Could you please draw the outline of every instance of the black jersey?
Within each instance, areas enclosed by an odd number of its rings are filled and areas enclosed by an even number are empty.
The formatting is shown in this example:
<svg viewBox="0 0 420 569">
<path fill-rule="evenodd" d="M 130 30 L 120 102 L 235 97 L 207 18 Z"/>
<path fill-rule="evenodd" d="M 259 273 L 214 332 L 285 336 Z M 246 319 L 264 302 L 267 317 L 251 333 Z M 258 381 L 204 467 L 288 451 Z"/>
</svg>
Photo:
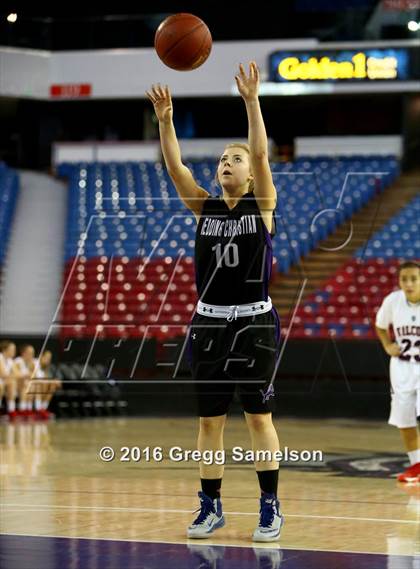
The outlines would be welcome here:
<svg viewBox="0 0 420 569">
<path fill-rule="evenodd" d="M 273 215 L 273 227 L 270 235 L 262 219 L 258 205 L 253 192 L 243 195 L 234 208 L 230 210 L 225 201 L 217 197 L 210 197 L 205 200 L 196 233 L 195 250 L 195 270 L 197 290 L 201 301 L 211 304 L 222 305 L 236 305 L 268 300 L 268 285 L 271 274 L 273 254 L 271 237 L 275 235 L 275 219 Z"/>
</svg>

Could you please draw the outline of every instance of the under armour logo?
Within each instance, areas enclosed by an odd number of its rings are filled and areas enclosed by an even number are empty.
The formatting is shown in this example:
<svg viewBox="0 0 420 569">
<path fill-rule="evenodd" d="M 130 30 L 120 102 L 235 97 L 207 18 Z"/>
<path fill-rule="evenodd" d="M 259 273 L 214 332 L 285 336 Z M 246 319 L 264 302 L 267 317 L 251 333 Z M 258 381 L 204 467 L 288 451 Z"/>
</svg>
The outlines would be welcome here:
<svg viewBox="0 0 420 569">
<path fill-rule="evenodd" d="M 209 308 L 203 307 L 203 312 L 210 311 L 208 312 L 213 313 L 213 309 L 211 308 L 207 309 Z"/>
<path fill-rule="evenodd" d="M 193 332 L 192 337 L 193 340 L 196 339 L 196 334 L 194 333 Z"/>
</svg>

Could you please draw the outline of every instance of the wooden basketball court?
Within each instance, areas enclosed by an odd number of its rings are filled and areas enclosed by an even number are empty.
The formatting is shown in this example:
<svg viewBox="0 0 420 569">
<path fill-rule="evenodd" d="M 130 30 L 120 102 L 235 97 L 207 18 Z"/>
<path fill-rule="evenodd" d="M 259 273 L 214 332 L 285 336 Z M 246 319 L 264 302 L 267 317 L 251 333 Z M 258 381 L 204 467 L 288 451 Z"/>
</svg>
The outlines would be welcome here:
<svg viewBox="0 0 420 569">
<path fill-rule="evenodd" d="M 279 495 L 286 520 L 280 542 L 273 544 L 252 544 L 251 535 L 258 518 L 258 486 L 253 465 L 227 459 L 222 494 L 227 524 L 206 541 L 188 540 L 184 532 L 198 506 L 198 463 L 169 460 L 168 453 L 170 448 L 195 449 L 196 418 L 113 418 L 107 419 L 62 420 L 48 424 L 33 423 L 5 424 L 0 426 L 1 456 L 1 549 L 5 568 L 41 567 L 64 567 L 63 560 L 73 555 L 73 567 L 244 567 L 329 568 L 366 567 L 413 568 L 419 551 L 420 486 L 399 485 L 394 477 L 405 461 L 397 431 L 383 423 L 339 420 L 276 419 L 281 446 L 291 449 L 322 450 L 325 460 L 317 463 L 287 463 L 281 465 Z M 228 450 L 236 446 L 249 449 L 249 439 L 244 420 L 232 416 L 226 426 L 225 445 Z M 131 451 L 134 460 L 121 461 L 123 447 L 137 447 L 143 451 L 139 462 L 135 451 Z M 102 447 L 112 447 L 115 459 L 106 463 L 98 457 Z M 155 449 L 155 460 L 145 461 L 145 447 L 163 449 L 163 459 Z"/>
</svg>

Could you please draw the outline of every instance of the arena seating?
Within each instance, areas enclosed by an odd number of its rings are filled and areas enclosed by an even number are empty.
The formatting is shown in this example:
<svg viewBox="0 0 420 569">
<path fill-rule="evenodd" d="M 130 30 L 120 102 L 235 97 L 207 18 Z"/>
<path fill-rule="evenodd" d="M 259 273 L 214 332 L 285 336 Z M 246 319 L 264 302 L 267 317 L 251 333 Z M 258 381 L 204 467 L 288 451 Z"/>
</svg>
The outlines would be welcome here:
<svg viewBox="0 0 420 569">
<path fill-rule="evenodd" d="M 13 170 L 9 168 L 2 162 L 0 162 L 0 274 L 5 257 L 12 224 L 13 215 L 16 207 L 19 186 L 17 173 Z"/>
<path fill-rule="evenodd" d="M 57 417 L 106 416 L 122 414 L 126 409 L 128 403 L 122 395 L 118 383 L 111 379 L 105 380 L 107 370 L 104 366 L 99 364 L 86 366 L 76 363 L 61 363 L 56 366 L 51 366 L 51 372 L 55 378 L 62 380 L 62 388 L 56 392 L 51 407 Z"/>
<path fill-rule="evenodd" d="M 417 196 L 370 239 L 365 246 L 357 251 L 352 259 L 343 266 L 326 282 L 322 288 L 311 295 L 297 312 L 291 332 L 291 337 L 327 337 L 331 335 L 343 338 L 375 338 L 374 322 L 376 313 L 384 297 L 397 287 L 397 275 L 399 263 L 404 260 L 418 260 L 420 256 L 419 222 L 420 218 L 420 196 Z"/>
<path fill-rule="evenodd" d="M 97 333 L 105 337 L 125 336 L 142 337 L 148 325 L 148 334 L 160 339 L 184 333 L 196 303 L 193 263 L 195 220 L 179 199 L 164 167 L 158 162 L 122 163 L 61 164 L 59 174 L 68 178 L 70 182 L 64 280 L 64 298 L 61 316 L 67 336 L 89 337 Z M 273 177 L 278 191 L 277 218 L 277 234 L 274 241 L 275 270 L 285 272 L 301 257 L 307 254 L 325 237 L 395 179 L 398 173 L 398 161 L 393 157 L 371 157 L 333 158 L 301 158 L 294 162 L 273 164 Z M 188 164 L 198 182 L 213 194 L 217 193 L 214 161 L 206 160 Z"/>
</svg>

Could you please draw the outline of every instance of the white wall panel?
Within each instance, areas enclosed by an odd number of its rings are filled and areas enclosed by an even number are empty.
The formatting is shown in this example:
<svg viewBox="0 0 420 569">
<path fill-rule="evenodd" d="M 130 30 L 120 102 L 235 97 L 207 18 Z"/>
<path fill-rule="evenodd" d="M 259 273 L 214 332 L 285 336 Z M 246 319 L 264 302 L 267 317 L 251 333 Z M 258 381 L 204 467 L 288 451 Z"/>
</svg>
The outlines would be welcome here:
<svg viewBox="0 0 420 569">
<path fill-rule="evenodd" d="M 50 80 L 50 64 L 51 56 L 50 52 L 31 50 L 25 50 L 9 48 L 0 48 L 0 95 L 12 97 L 27 97 L 44 99 L 48 97 Z"/>
<path fill-rule="evenodd" d="M 397 135 L 393 136 L 348 136 L 326 137 L 297 137 L 295 140 L 295 155 L 298 157 L 302 156 L 323 155 L 338 155 L 342 156 L 351 155 L 394 155 L 400 157 L 402 154 L 402 137 Z"/>
<path fill-rule="evenodd" d="M 316 40 L 268 40 L 262 41 L 217 42 L 213 44 L 212 52 L 206 63 L 198 69 L 191 72 L 178 72 L 170 69 L 161 62 L 152 48 L 54 52 L 47 52 L 0 48 L 0 95 L 21 97 L 28 96 L 39 98 L 49 98 L 49 89 L 51 85 L 92 84 L 92 98 L 133 98 L 142 97 L 153 82 L 169 83 L 175 96 L 198 96 L 229 95 L 234 84 L 234 77 L 238 64 L 255 59 L 260 67 L 264 79 L 269 53 L 277 49 L 311 48 L 318 44 Z"/>
</svg>

